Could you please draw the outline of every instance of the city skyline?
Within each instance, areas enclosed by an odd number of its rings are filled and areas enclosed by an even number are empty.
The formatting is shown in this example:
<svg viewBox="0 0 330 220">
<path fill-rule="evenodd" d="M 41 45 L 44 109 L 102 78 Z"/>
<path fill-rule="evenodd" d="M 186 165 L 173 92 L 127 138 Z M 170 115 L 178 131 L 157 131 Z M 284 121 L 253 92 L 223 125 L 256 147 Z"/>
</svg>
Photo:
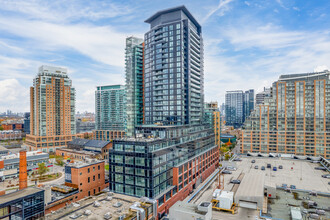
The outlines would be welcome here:
<svg viewBox="0 0 330 220">
<path fill-rule="evenodd" d="M 143 22 L 151 12 L 184 4 L 203 25 L 203 35 L 205 47 L 205 101 L 214 101 L 223 102 L 225 91 L 240 89 L 245 90 L 252 88 L 258 93 L 265 87 L 269 87 L 278 76 L 284 73 L 312 72 L 316 69 L 321 70 L 330 66 L 330 38 L 328 32 L 329 20 L 326 12 L 330 5 L 325 1 L 318 1 L 318 3 L 286 1 L 277 0 L 265 2 L 228 0 L 226 1 L 206 1 L 203 7 L 198 2 L 172 1 L 164 3 L 159 1 L 148 3 L 144 1 L 136 2 L 100 2 L 87 4 L 77 1 L 64 5 L 64 0 L 53 3 L 46 1 L 25 2 L 21 1 L 4 1 L 0 10 L 0 47 L 3 52 L 0 58 L 1 69 L 0 74 L 0 86 L 2 90 L 0 97 L 0 113 L 9 109 L 15 112 L 29 111 L 29 88 L 40 65 L 60 66 L 68 69 L 69 75 L 77 92 L 77 111 L 94 111 L 94 92 L 97 85 L 116 84 L 125 84 L 124 56 L 125 40 L 127 36 L 143 37 L 149 26 Z"/>
</svg>

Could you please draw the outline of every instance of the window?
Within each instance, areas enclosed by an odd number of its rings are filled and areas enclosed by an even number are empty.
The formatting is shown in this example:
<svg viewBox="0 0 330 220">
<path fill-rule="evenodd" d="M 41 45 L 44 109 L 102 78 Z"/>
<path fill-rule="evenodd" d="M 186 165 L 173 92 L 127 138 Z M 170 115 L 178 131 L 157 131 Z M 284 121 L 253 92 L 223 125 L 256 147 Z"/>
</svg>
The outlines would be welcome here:
<svg viewBox="0 0 330 220">
<path fill-rule="evenodd" d="M 93 171 L 95 171 L 95 167 L 93 167 Z"/>
<path fill-rule="evenodd" d="M 98 170 L 100 170 L 100 165 L 98 165 Z"/>
<path fill-rule="evenodd" d="M 90 168 L 88 168 L 88 173 L 90 173 Z"/>
<path fill-rule="evenodd" d="M 90 183 L 90 177 L 88 177 L 88 183 Z"/>
<path fill-rule="evenodd" d="M 95 174 L 93 177 L 93 181 L 95 181 Z"/>
<path fill-rule="evenodd" d="M 100 179 L 100 174 L 98 174 L 98 179 Z"/>
</svg>

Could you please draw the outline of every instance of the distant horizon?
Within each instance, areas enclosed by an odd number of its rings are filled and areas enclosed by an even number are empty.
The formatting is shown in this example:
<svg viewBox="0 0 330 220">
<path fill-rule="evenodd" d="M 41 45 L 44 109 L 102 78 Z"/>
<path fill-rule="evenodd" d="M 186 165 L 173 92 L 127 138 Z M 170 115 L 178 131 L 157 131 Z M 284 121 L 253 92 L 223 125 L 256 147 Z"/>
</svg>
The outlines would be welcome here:
<svg viewBox="0 0 330 220">
<path fill-rule="evenodd" d="M 0 56 L 0 87 L 2 91 L 0 95 L 0 113 L 9 109 L 14 112 L 30 112 L 29 87 L 33 86 L 33 79 L 41 65 L 57 66 L 66 68 L 76 90 L 76 112 L 95 111 L 94 94 L 97 86 L 118 84 L 125 85 L 125 39 L 129 36 L 143 37 L 150 27 L 144 21 L 158 11 L 184 4 L 201 25 L 205 47 L 204 51 L 205 101 L 217 101 L 220 106 L 224 101 L 226 91 L 255 89 L 255 93 L 261 92 L 264 87 L 268 87 L 283 74 L 306 73 L 329 69 L 330 65 L 330 21 L 328 13 L 330 6 L 327 0 L 311 1 L 277 0 L 262 2 L 255 0 L 240 1 L 234 0 L 206 0 L 201 7 L 200 1 L 156 1 L 150 2 L 145 0 L 120 2 L 100 0 L 91 2 L 77 1 L 30 1 L 16 0 L 3 2 L 0 11 L 0 48 L 2 52 Z"/>
</svg>

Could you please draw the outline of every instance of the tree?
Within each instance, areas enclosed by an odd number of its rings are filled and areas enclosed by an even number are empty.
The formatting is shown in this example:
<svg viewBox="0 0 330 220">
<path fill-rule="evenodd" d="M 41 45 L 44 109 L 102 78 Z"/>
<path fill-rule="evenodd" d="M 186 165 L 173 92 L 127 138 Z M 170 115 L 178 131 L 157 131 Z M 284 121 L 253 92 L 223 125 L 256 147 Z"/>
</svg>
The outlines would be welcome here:
<svg viewBox="0 0 330 220">
<path fill-rule="evenodd" d="M 48 172 L 49 170 L 49 169 L 46 165 L 45 167 L 45 163 L 39 163 L 38 166 L 38 173 L 40 176 L 41 178 L 42 176 L 42 175 Z"/>
<path fill-rule="evenodd" d="M 3 131 L 4 130 L 2 126 L 0 126 L 0 131 Z"/>
<path fill-rule="evenodd" d="M 56 165 L 63 166 L 64 164 L 63 160 L 60 158 L 56 158 Z"/>
</svg>

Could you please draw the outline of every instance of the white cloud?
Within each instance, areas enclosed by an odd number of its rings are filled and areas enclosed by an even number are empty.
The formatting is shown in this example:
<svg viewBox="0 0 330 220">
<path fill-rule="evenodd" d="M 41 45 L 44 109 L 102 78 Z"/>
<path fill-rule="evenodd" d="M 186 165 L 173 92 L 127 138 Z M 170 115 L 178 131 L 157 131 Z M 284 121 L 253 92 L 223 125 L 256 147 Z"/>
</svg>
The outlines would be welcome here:
<svg viewBox="0 0 330 220">
<path fill-rule="evenodd" d="M 25 80 L 31 80 L 35 75 L 37 71 L 37 69 L 40 64 L 40 62 L 32 60 L 21 58 L 16 58 L 8 57 L 0 55 L 0 67 L 1 65 L 0 72 L 0 79 L 17 78 Z"/>
<path fill-rule="evenodd" d="M 127 14 L 131 12 L 131 8 L 109 1 L 100 1 L 96 3 L 94 1 L 60 0 L 53 1 L 43 0 L 35 0 L 31 1 L 21 0 L 1 0 L 1 8 L 2 10 L 15 12 L 17 14 L 21 14 L 29 18 L 36 19 L 40 19 L 45 21 L 60 22 L 66 22 L 74 20 L 85 19 L 95 20 L 115 17 Z"/>
<path fill-rule="evenodd" d="M 248 1 L 244 1 L 244 3 L 248 6 L 250 6 L 250 3 Z"/>
<path fill-rule="evenodd" d="M 293 10 L 298 11 L 299 11 L 301 10 L 297 7 L 293 7 Z"/>
<path fill-rule="evenodd" d="M 0 95 L 0 112 L 4 112 L 8 109 L 15 111 L 21 112 L 24 111 L 29 111 L 29 89 L 25 87 L 16 79 L 11 78 L 13 79 L 10 79 L 0 80 L 0 86 L 1 90 Z"/>
<path fill-rule="evenodd" d="M 228 5 L 229 3 L 233 1 L 234 0 L 220 0 L 218 6 L 215 8 L 210 10 L 207 15 L 203 18 L 201 23 L 203 24 L 204 23 L 214 14 L 219 11 L 219 16 L 223 16 L 225 13 L 225 12 L 229 10 Z"/>
<path fill-rule="evenodd" d="M 282 8 L 287 9 L 289 9 L 283 4 L 282 0 L 276 0 L 276 1 Z"/>
<path fill-rule="evenodd" d="M 320 65 L 322 66 L 318 66 L 314 68 L 314 72 L 321 72 L 325 70 L 329 70 L 329 68 L 325 65 Z"/>
<path fill-rule="evenodd" d="M 40 48 L 41 50 L 54 51 L 62 49 L 64 50 L 69 48 L 79 52 L 99 62 L 115 66 L 124 66 L 124 51 L 126 34 L 121 33 L 109 26 L 101 26 L 99 27 L 87 24 L 67 25 L 61 25 L 39 21 L 35 21 L 19 19 L 11 19 L 9 20 L 4 17 L 0 17 L 0 30 L 14 34 L 18 36 L 27 38 L 31 40 L 36 48 Z"/>
<path fill-rule="evenodd" d="M 217 98 L 220 102 L 224 102 L 225 91 L 240 89 L 243 90 L 254 88 L 257 92 L 262 91 L 263 87 L 269 87 L 282 74 L 312 72 L 314 66 L 320 66 L 314 70 L 323 70 L 330 66 L 330 36 L 328 32 L 324 31 L 316 31 L 312 32 L 304 31 L 291 31 L 272 24 L 262 25 L 242 22 L 240 25 L 233 25 L 219 28 L 219 32 L 216 32 L 218 36 L 222 36 L 222 40 L 208 40 L 205 44 L 205 95 L 206 100 Z M 233 48 L 232 51 L 227 48 Z M 227 49 L 221 48 L 226 47 Z"/>
</svg>

